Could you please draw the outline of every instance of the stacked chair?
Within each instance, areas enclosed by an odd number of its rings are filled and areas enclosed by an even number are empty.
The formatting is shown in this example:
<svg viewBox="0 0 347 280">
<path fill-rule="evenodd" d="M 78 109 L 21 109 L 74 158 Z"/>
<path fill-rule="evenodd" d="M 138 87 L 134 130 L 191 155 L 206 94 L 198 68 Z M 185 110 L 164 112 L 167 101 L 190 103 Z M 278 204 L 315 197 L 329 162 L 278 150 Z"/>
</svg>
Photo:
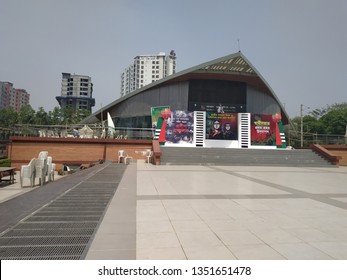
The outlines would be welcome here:
<svg viewBox="0 0 347 280">
<path fill-rule="evenodd" d="M 29 179 L 30 181 L 30 187 L 33 187 L 35 182 L 35 163 L 36 159 L 34 158 L 32 158 L 28 165 L 25 165 L 21 166 L 20 178 L 20 182 L 22 189 L 23 187 L 24 179 Z"/>
<path fill-rule="evenodd" d="M 53 161 L 51 156 L 48 156 L 48 152 L 46 151 L 41 151 L 38 156 L 38 158 L 33 158 L 28 165 L 25 165 L 21 166 L 21 170 L 20 179 L 21 187 L 23 187 L 24 181 L 24 179 L 29 179 L 30 181 L 30 185 L 32 188 L 35 184 L 36 177 L 37 178 L 39 178 L 39 183 L 42 187 L 46 181 L 46 176 L 48 182 L 53 181 L 54 181 L 55 164 L 51 161 Z"/>
</svg>

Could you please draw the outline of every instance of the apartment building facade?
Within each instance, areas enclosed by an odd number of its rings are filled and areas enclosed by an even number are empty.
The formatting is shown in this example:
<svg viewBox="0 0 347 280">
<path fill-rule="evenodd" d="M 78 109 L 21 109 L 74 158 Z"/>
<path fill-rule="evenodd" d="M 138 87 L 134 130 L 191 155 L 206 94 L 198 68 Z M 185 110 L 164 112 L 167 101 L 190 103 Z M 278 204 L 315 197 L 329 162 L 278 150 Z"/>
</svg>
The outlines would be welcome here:
<svg viewBox="0 0 347 280">
<path fill-rule="evenodd" d="M 134 91 L 151 83 L 166 77 L 175 73 L 176 71 L 176 53 L 172 50 L 169 55 L 166 55 L 165 52 L 161 52 L 157 55 L 140 55 L 135 57 L 133 63 L 129 67 L 125 69 L 121 75 L 121 96 L 126 95 Z"/>
<path fill-rule="evenodd" d="M 12 108 L 16 111 L 19 112 L 23 106 L 28 105 L 29 105 L 30 99 L 30 94 L 24 89 L 17 89 L 13 87 L 13 83 L 9 82 L 1 82 L 0 80 L 0 109 L 7 109 Z"/>
<path fill-rule="evenodd" d="M 66 107 L 71 107 L 77 109 L 85 109 L 91 112 L 93 106 L 95 106 L 95 100 L 92 95 L 93 91 L 93 85 L 91 81 L 91 77 L 83 75 L 79 75 L 67 73 L 62 73 L 61 96 L 57 96 L 56 99 L 61 107 L 62 109 Z"/>
</svg>

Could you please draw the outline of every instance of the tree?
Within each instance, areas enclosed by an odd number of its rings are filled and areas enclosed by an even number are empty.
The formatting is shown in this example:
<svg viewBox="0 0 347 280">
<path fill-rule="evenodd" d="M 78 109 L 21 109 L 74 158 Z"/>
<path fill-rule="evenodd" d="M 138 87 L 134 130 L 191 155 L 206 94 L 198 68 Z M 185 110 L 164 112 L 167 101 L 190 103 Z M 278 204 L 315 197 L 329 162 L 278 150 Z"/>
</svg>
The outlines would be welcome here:
<svg viewBox="0 0 347 280">
<path fill-rule="evenodd" d="M 48 114 L 49 120 L 50 118 L 50 123 L 53 125 L 61 125 L 62 123 L 62 113 L 60 108 L 58 107 L 54 107 L 53 111 L 49 111 Z"/>
<path fill-rule="evenodd" d="M 8 108 L 10 109 L 1 109 L 0 112 L 0 126 L 4 128 L 13 128 L 18 122 L 18 113 L 12 108 Z"/>
<path fill-rule="evenodd" d="M 85 109 L 78 109 L 78 122 L 82 121 L 82 120 L 91 115 L 91 112 L 89 110 Z"/>
<path fill-rule="evenodd" d="M 321 123 L 325 126 L 326 132 L 328 134 L 344 135 L 346 130 L 347 120 L 347 109 L 343 110 L 331 110 L 320 119 Z"/>
<path fill-rule="evenodd" d="M 328 106 L 327 105 L 327 110 L 328 112 L 337 110 L 338 111 L 347 111 L 347 102 L 342 102 L 344 103 L 336 103 L 332 105 Z"/>
<path fill-rule="evenodd" d="M 320 120 L 313 117 L 314 116 L 307 115 L 303 117 L 303 128 L 304 132 L 309 133 L 325 134 L 326 132 L 325 126 L 324 126 Z"/>
<path fill-rule="evenodd" d="M 36 112 L 35 117 L 35 124 L 42 125 L 47 125 L 52 124 L 49 116 L 46 111 L 45 111 L 43 107 L 39 107 L 39 110 Z"/>
<path fill-rule="evenodd" d="M 23 106 L 20 111 L 19 114 L 18 120 L 20 124 L 35 124 L 35 110 L 29 105 L 25 105 L 27 106 Z"/>
</svg>

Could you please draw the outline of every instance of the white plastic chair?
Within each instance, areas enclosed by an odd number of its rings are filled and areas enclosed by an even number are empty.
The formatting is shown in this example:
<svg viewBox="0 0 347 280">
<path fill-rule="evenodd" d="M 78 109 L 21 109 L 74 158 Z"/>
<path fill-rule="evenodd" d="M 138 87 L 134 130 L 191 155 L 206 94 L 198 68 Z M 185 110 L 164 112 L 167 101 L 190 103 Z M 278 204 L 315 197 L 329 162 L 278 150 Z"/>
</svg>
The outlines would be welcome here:
<svg viewBox="0 0 347 280">
<path fill-rule="evenodd" d="M 124 164 L 127 164 L 127 161 L 129 164 L 131 159 L 132 161 L 133 157 L 129 156 L 127 153 L 127 152 L 124 151 L 125 155 L 124 162 Z"/>
<path fill-rule="evenodd" d="M 35 178 L 35 158 L 32 158 L 28 165 L 23 165 L 21 166 L 20 179 L 20 184 L 23 189 L 24 178 L 25 179 L 30 179 L 30 186 L 32 187 L 34 186 Z"/>
<path fill-rule="evenodd" d="M 124 162 L 125 161 L 126 153 L 124 150 L 119 150 L 118 153 L 118 163 L 121 163 L 122 158 Z"/>
<path fill-rule="evenodd" d="M 39 157 L 35 160 L 35 171 L 36 177 L 40 178 L 39 179 L 39 184 L 42 186 L 45 182 L 45 178 L 46 180 L 48 166 L 47 164 L 48 152 L 46 151 L 42 151 L 39 153 Z"/>
<path fill-rule="evenodd" d="M 54 177 L 55 165 L 52 161 L 52 157 L 50 156 L 48 156 L 47 159 L 47 172 L 48 182 L 53 181 L 54 181 Z"/>
<path fill-rule="evenodd" d="M 146 156 L 146 162 L 149 163 L 151 162 L 151 159 L 153 155 L 153 151 L 152 150 L 148 150 L 150 151 L 147 151 Z"/>
</svg>

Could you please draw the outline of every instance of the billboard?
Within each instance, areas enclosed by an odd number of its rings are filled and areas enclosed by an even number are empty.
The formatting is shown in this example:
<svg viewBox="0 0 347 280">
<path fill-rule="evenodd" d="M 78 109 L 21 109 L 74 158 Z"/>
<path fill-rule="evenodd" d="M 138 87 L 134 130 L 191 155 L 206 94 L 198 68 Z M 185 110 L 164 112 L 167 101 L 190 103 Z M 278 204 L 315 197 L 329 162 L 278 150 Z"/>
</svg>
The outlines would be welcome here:
<svg viewBox="0 0 347 280">
<path fill-rule="evenodd" d="M 151 114 L 152 124 L 152 128 L 157 128 L 159 118 L 161 117 L 161 113 L 166 109 L 170 109 L 170 106 L 160 106 L 156 107 L 151 107 Z M 162 127 L 158 127 L 159 130 Z"/>
<path fill-rule="evenodd" d="M 173 144 L 193 144 L 194 118 L 194 112 L 181 111 L 177 110 L 171 112 L 171 117 L 167 118 L 166 129 L 166 143 Z"/>
<path fill-rule="evenodd" d="M 262 115 L 252 114 L 251 117 L 251 145 L 268 146 L 276 146 L 276 121 L 274 120 L 272 115 Z"/>
<path fill-rule="evenodd" d="M 219 140 L 238 140 L 238 132 L 237 113 L 216 113 L 206 112 L 206 139 Z"/>
</svg>

